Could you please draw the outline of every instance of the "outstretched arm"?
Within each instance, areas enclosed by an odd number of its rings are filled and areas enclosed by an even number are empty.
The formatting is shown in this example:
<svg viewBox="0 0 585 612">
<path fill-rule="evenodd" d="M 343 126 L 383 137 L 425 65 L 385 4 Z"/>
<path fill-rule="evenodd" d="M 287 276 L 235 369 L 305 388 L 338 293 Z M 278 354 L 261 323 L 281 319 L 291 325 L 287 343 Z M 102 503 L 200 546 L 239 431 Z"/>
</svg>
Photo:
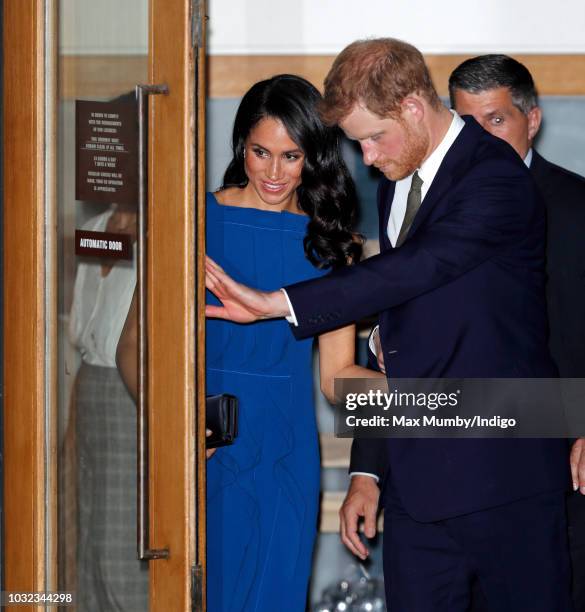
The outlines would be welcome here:
<svg viewBox="0 0 585 612">
<path fill-rule="evenodd" d="M 284 293 L 279 291 L 266 292 L 250 288 L 235 281 L 216 263 L 207 256 L 206 261 L 206 287 L 222 302 L 222 306 L 206 305 L 206 316 L 214 318 L 228 319 L 240 323 L 249 323 L 261 319 L 277 318 L 291 315 Z"/>
<path fill-rule="evenodd" d="M 526 173 L 510 160 L 495 158 L 477 166 L 451 194 L 449 207 L 443 216 L 418 231 L 401 248 L 383 252 L 356 265 L 341 268 L 321 277 L 287 286 L 286 291 L 299 322 L 293 330 L 295 337 L 302 338 L 319 334 L 398 305 L 450 282 L 491 258 L 507 252 L 525 239 L 528 225 L 540 231 L 541 215 L 534 196 L 534 189 Z M 222 302 L 222 306 L 209 305 L 206 311 L 208 316 L 246 323 L 261 319 L 287 316 L 291 314 L 284 292 L 278 291 L 270 292 L 255 290 L 234 281 L 210 259 L 207 266 L 207 287 Z"/>
</svg>

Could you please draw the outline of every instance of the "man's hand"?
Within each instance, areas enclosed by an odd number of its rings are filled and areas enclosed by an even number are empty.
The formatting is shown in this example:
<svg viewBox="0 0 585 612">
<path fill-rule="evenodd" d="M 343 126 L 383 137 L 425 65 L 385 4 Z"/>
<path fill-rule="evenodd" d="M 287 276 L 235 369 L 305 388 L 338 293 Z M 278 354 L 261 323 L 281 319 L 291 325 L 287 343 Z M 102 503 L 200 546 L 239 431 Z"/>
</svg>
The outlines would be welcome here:
<svg viewBox="0 0 585 612">
<path fill-rule="evenodd" d="M 286 299 L 282 291 L 266 292 L 253 289 L 236 282 L 217 264 L 211 258 L 206 258 L 206 287 L 222 302 L 223 306 L 206 305 L 206 316 L 213 318 L 220 318 L 242 323 L 249 323 L 261 319 L 284 317 L 290 314 Z"/>
<path fill-rule="evenodd" d="M 580 490 L 581 494 L 585 495 L 585 438 L 578 438 L 573 444 L 570 456 L 570 462 L 573 488 L 575 491 Z"/>
<path fill-rule="evenodd" d="M 370 552 L 360 539 L 358 531 L 358 525 L 360 517 L 364 517 L 364 529 L 366 537 L 373 538 L 376 534 L 376 517 L 380 492 L 375 479 L 369 476 L 361 475 L 356 475 L 351 478 L 351 483 L 347 494 L 340 511 L 340 518 L 341 538 L 345 546 L 355 555 L 364 561 Z"/>
</svg>

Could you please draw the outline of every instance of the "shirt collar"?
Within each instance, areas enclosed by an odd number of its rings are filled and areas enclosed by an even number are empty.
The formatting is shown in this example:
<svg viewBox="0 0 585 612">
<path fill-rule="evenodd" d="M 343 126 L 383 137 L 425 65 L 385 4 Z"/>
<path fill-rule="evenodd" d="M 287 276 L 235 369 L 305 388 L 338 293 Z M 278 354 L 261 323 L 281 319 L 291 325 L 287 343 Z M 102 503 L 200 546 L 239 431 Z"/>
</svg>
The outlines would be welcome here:
<svg viewBox="0 0 585 612">
<path fill-rule="evenodd" d="M 452 121 L 448 130 L 442 140 L 428 158 L 423 162 L 418 170 L 418 173 L 424 184 L 428 189 L 438 171 L 443 159 L 459 134 L 465 125 L 464 121 L 452 108 L 450 111 L 453 115 Z"/>
<path fill-rule="evenodd" d="M 533 153 L 532 148 L 530 148 L 527 153 L 524 159 L 524 162 L 527 167 L 530 168 L 533 156 Z"/>
</svg>

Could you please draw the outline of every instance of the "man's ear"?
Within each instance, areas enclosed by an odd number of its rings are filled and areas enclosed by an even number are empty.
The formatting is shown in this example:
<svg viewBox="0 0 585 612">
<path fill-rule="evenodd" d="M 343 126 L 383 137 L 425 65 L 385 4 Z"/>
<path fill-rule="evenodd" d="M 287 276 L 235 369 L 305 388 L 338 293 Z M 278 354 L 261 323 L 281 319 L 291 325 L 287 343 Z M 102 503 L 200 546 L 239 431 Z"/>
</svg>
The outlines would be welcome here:
<svg viewBox="0 0 585 612">
<path fill-rule="evenodd" d="M 425 108 L 421 99 L 416 95 L 411 95 L 404 98 L 401 103 L 401 107 L 402 115 L 409 118 L 415 123 L 419 123 L 424 118 Z"/>
<path fill-rule="evenodd" d="M 527 116 L 528 122 L 528 138 L 531 145 L 533 140 L 539 131 L 542 119 L 542 113 L 540 108 L 536 106 L 528 112 Z"/>
</svg>

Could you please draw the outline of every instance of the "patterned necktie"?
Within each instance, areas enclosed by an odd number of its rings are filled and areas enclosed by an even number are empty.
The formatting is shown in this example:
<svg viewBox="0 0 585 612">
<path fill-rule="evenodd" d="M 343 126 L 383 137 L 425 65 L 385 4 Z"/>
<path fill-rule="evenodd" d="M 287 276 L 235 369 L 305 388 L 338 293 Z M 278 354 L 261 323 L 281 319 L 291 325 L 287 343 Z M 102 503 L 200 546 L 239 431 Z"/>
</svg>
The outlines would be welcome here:
<svg viewBox="0 0 585 612">
<path fill-rule="evenodd" d="M 405 215 L 396 243 L 396 247 L 401 246 L 405 240 L 408 233 L 421 204 L 421 189 L 423 182 L 419 176 L 417 170 L 413 175 L 410 189 L 408 194 Z"/>
</svg>

